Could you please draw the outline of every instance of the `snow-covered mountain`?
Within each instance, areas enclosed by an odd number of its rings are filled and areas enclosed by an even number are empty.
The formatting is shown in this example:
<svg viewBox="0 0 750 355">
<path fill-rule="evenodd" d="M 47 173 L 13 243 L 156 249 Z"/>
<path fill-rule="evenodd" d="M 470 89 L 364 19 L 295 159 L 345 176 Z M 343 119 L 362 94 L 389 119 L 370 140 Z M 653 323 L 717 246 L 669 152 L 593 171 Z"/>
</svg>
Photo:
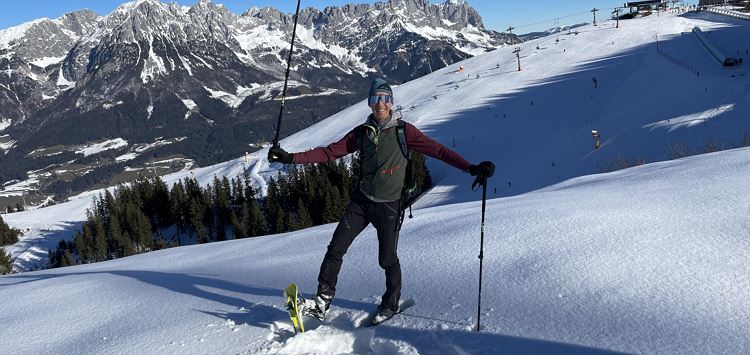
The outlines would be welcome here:
<svg viewBox="0 0 750 355">
<path fill-rule="evenodd" d="M 206 165 L 236 157 L 273 138 L 294 16 L 271 8 L 253 8 L 238 16 L 221 5 L 202 0 L 190 8 L 156 0 L 139 0 L 123 4 L 102 18 L 88 11 L 72 13 L 55 20 L 39 20 L 0 32 L 0 127 L 5 138 L 0 164 L 13 167 L 0 173 L 0 182 L 24 180 L 63 169 L 74 176 L 73 180 L 38 179 L 37 189 L 64 196 L 98 183 L 110 183 L 127 179 L 127 169 L 165 160 L 182 159 L 183 165 L 163 166 L 161 173 L 180 170 L 193 164 Z M 310 7 L 301 12 L 286 108 L 295 114 L 286 115 L 284 136 L 297 131 L 350 105 L 364 96 L 371 76 L 384 76 L 395 82 L 403 82 L 477 54 L 487 52 L 511 41 L 511 36 L 484 29 L 479 14 L 466 3 L 431 4 L 426 0 L 393 0 L 372 5 L 350 5 L 319 10 Z M 30 156 L 31 152 L 54 147 L 71 152 L 74 147 L 113 139 L 122 139 L 129 143 L 126 147 L 83 163 L 71 154 Z M 133 154 L 135 146 L 166 140 L 178 142 L 153 148 L 148 155 Z M 87 165 L 87 173 L 73 172 L 70 165 Z M 116 158 L 131 154 L 127 164 Z"/>
<path fill-rule="evenodd" d="M 60 65 L 76 42 L 84 35 L 92 31 L 100 17 L 91 11 L 84 10 L 76 12 L 69 13 L 57 19 L 41 19 L 26 23 L 16 27 L 0 30 L 0 118 L 8 123 L 0 127 L 4 130 L 11 125 L 21 123 L 59 94 L 61 90 L 52 71 L 44 70 L 49 66 Z"/>
<path fill-rule="evenodd" d="M 717 49 L 735 55 L 750 34 L 747 22 L 706 13 L 683 15 L 666 14 L 622 21 L 618 30 L 609 22 L 579 28 L 579 34 L 547 37 L 520 44 L 523 70 L 518 73 L 515 53 L 508 49 L 477 56 L 394 88 L 405 119 L 474 162 L 492 159 L 499 167 L 489 189 L 485 236 L 482 332 L 472 332 L 476 314 L 480 193 L 469 190 L 470 177 L 431 159 L 428 163 L 437 186 L 420 201 L 422 207 L 405 223 L 398 249 L 404 273 L 403 299 L 414 299 L 417 305 L 391 323 L 374 329 L 355 328 L 377 304 L 383 281 L 375 256 L 376 235 L 370 227 L 356 240 L 346 257 L 331 318 L 325 322 L 307 321 L 308 332 L 294 336 L 281 302 L 281 289 L 294 280 L 308 296 L 315 289 L 317 268 L 334 227 L 330 224 L 288 234 L 171 249 L 108 262 L 0 277 L 0 312 L 6 321 L 1 344 L 21 352 L 39 353 L 53 348 L 61 352 L 174 353 L 487 353 L 748 353 L 749 292 L 748 189 L 749 148 L 653 163 L 686 154 L 750 144 L 750 83 L 744 67 L 722 68 L 690 31 L 698 25 Z M 6 248 L 13 255 L 17 272 L 33 268 L 60 239 L 69 239 L 90 204 L 90 194 L 52 207 L 2 216 L 10 225 L 26 232 L 20 243 Z M 363 120 L 368 108 L 361 102 L 281 141 L 282 147 L 297 152 L 334 141 Z M 167 176 L 169 182 L 194 174 L 203 184 L 217 176 L 234 176 L 247 171 L 260 189 L 283 166 L 267 164 L 263 150 L 248 157 Z M 605 174 L 584 175 L 643 162 L 651 164 Z M 591 130 L 600 131 L 602 145 L 595 150 Z M 116 142 L 80 150 L 84 151 L 120 144 Z"/>
<path fill-rule="evenodd" d="M 560 27 L 560 26 L 550 28 L 544 31 L 537 32 L 533 32 L 522 34 L 518 36 L 519 40 L 524 42 L 533 40 L 551 35 L 570 31 L 576 28 L 587 25 L 589 23 L 578 23 L 580 24 L 569 25 Z"/>
<path fill-rule="evenodd" d="M 580 28 L 577 35 L 552 36 L 521 44 L 523 70 L 518 72 L 515 54 L 510 50 L 496 51 L 469 59 L 394 88 L 396 100 L 405 119 L 473 162 L 490 159 L 497 163 L 498 169 L 489 191 L 492 198 L 522 194 L 575 177 L 712 150 L 750 144 L 750 127 L 744 113 L 749 111 L 748 84 L 744 68 L 725 69 L 715 63 L 689 30 L 696 26 L 709 30 L 716 46 L 728 52 L 750 32 L 749 26 L 738 20 L 704 13 L 679 16 L 670 14 L 621 22 L 619 30 L 608 22 Z M 12 226 L 26 231 L 25 237 L 17 244 L 8 248 L 15 259 L 15 270 L 26 271 L 45 264 L 48 249 L 55 248 L 59 239 L 70 239 L 76 225 L 85 219 L 85 209 L 90 206 L 90 194 L 84 194 L 70 202 L 51 207 L 54 213 L 30 211 L 5 215 L 4 219 Z M 368 108 L 363 101 L 283 140 L 280 145 L 290 151 L 302 151 L 337 140 L 366 118 Z M 194 175 L 203 184 L 211 183 L 214 176 L 236 176 L 247 171 L 260 191 L 264 191 L 266 178 L 277 175 L 280 165 L 267 164 L 265 149 L 248 156 L 212 166 L 182 171 L 165 177 L 168 183 Z M 470 181 L 469 176 L 431 158 L 428 164 L 436 186 L 418 202 L 417 208 L 473 201 L 477 196 L 463 193 Z M 121 146 L 122 142 L 112 140 L 111 144 L 77 147 L 81 151 Z M 29 182 L 20 182 L 4 189 L 3 194 L 13 194 L 15 189 L 23 189 Z M 600 132 L 601 148 L 595 150 L 591 130 Z M 170 145 L 172 140 L 139 146 L 140 153 L 155 145 Z M 592 77 L 598 77 L 598 89 L 592 86 Z M 655 30 L 658 35 L 660 52 L 656 51 Z M 700 77 L 687 68 L 699 68 Z M 682 64 L 675 62 L 673 58 L 683 58 Z"/>
</svg>

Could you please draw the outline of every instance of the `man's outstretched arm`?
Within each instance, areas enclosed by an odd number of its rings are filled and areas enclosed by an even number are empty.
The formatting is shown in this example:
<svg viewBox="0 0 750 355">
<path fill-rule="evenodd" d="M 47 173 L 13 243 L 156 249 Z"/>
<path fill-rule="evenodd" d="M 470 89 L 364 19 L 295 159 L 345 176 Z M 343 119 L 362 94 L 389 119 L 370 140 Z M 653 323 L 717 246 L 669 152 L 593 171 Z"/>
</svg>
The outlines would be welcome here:
<svg viewBox="0 0 750 355">
<path fill-rule="evenodd" d="M 352 153 L 359 149 L 356 137 L 356 127 L 337 142 L 332 143 L 325 147 L 319 147 L 308 151 L 295 153 L 288 153 L 284 150 L 280 148 L 271 148 L 269 151 L 269 161 L 274 162 L 279 162 L 287 164 L 296 164 L 319 163 L 331 161 Z"/>
<path fill-rule="evenodd" d="M 456 152 L 450 149 L 428 137 L 413 125 L 406 123 L 406 140 L 410 148 L 418 152 L 440 160 L 465 172 L 469 172 L 469 167 L 471 164 Z"/>
</svg>

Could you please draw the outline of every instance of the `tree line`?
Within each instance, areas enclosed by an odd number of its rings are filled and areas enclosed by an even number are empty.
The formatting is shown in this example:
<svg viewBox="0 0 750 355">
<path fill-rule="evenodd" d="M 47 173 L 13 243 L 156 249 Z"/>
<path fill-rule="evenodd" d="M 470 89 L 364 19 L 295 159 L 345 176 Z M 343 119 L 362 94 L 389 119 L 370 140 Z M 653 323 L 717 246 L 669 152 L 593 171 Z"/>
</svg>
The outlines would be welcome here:
<svg viewBox="0 0 750 355">
<path fill-rule="evenodd" d="M 346 208 L 351 194 L 358 188 L 359 174 L 359 160 L 355 157 L 349 165 L 342 160 L 322 164 L 294 165 L 268 182 L 266 196 L 262 198 L 251 184 L 251 178 L 246 174 L 231 179 L 215 177 L 211 184 L 203 186 L 193 177 L 177 181 L 171 188 L 159 177 L 141 177 L 127 185 L 121 185 L 112 192 L 108 191 L 94 199 L 91 209 L 87 210 L 87 219 L 71 241 L 61 241 L 55 250 L 49 250 L 51 267 L 58 267 L 109 260 L 145 252 L 187 244 L 204 243 L 287 232 L 338 221 Z M 412 159 L 415 179 L 422 192 L 433 186 L 423 156 L 415 152 Z"/>
</svg>

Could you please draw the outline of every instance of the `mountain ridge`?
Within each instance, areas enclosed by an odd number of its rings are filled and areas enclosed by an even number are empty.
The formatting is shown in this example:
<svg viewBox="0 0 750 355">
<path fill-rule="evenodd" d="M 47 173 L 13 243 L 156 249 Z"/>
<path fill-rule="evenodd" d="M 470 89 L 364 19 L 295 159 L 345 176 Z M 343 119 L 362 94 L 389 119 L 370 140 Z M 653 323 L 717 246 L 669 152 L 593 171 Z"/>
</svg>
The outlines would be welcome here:
<svg viewBox="0 0 750 355">
<path fill-rule="evenodd" d="M 106 183 L 126 179 L 125 167 L 143 167 L 149 160 L 179 157 L 183 164 L 162 164 L 164 173 L 195 164 L 206 165 L 240 156 L 273 136 L 293 21 L 293 14 L 284 14 L 274 8 L 251 8 L 238 16 L 219 4 L 203 0 L 190 7 L 153 0 L 139 0 L 123 4 L 103 17 L 85 10 L 64 15 L 58 22 L 66 24 L 60 48 L 34 52 L 38 57 L 28 57 L 22 44 L 35 34 L 23 32 L 23 25 L 1 32 L 7 40 L 0 51 L 0 79 L 0 121 L 5 126 L 0 133 L 14 144 L 1 145 L 0 164 L 15 167 L 0 174 L 0 182 L 27 179 L 30 171 L 46 170 L 38 189 L 63 197 L 95 181 Z M 402 83 L 476 54 L 486 52 L 513 41 L 513 37 L 484 29 L 479 14 L 465 2 L 434 4 L 421 0 L 395 0 L 371 4 L 301 9 L 290 83 L 288 109 L 296 114 L 286 116 L 283 135 L 298 131 L 344 108 L 365 94 L 368 81 L 375 76 L 383 76 L 395 83 Z M 99 179 L 76 172 L 72 181 L 59 182 L 50 176 L 52 169 L 63 170 L 76 156 L 29 157 L 30 152 L 45 148 L 86 144 L 117 138 L 130 142 L 120 153 L 131 153 L 136 144 L 151 144 L 161 137 L 177 143 L 155 147 L 149 154 L 115 164 L 114 156 L 104 155 L 86 170 L 98 169 Z M 40 47 L 51 48 L 49 40 L 33 42 Z M 40 67 L 29 62 L 49 57 Z M 419 16 L 406 16 L 404 11 L 413 12 Z"/>
</svg>

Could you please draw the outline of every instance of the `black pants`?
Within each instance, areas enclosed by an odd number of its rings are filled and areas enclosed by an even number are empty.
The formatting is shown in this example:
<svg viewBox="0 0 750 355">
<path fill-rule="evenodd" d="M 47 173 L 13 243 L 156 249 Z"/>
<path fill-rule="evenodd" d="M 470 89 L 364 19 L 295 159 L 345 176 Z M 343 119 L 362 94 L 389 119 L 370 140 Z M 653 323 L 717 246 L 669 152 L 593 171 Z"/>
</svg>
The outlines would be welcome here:
<svg viewBox="0 0 750 355">
<path fill-rule="evenodd" d="M 376 230 L 379 244 L 378 257 L 380 267 L 385 270 L 386 290 L 382 298 L 381 306 L 393 309 L 397 309 L 400 296 L 401 284 L 401 270 L 397 250 L 400 222 L 400 211 L 399 201 L 377 203 L 370 200 L 357 191 L 353 197 L 347 209 L 335 230 L 320 269 L 318 280 L 318 293 L 333 296 L 344 255 L 356 237 L 368 224 L 372 223 Z"/>
</svg>

